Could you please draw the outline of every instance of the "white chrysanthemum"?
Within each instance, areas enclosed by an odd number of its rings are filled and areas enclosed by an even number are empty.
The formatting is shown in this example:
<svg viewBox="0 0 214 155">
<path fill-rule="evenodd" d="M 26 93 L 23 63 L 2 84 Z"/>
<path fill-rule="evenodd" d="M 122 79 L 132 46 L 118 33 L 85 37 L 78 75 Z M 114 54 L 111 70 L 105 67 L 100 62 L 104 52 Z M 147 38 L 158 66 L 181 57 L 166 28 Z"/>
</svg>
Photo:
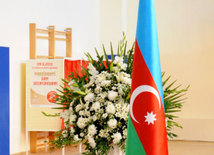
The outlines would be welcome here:
<svg viewBox="0 0 214 155">
<path fill-rule="evenodd" d="M 85 113 L 82 109 L 80 112 L 79 110 L 79 115 L 81 116 L 85 115 Z"/>
<path fill-rule="evenodd" d="M 105 132 L 102 128 L 99 133 L 100 138 L 101 137 L 105 137 Z"/>
<path fill-rule="evenodd" d="M 87 103 L 88 100 L 88 102 L 92 102 L 94 99 L 94 94 L 92 93 L 88 93 L 84 98 L 84 99 Z"/>
<path fill-rule="evenodd" d="M 94 91 L 97 95 L 98 94 L 102 91 L 102 88 L 98 86 L 97 86 Z"/>
<path fill-rule="evenodd" d="M 96 121 L 98 119 L 96 115 L 93 115 L 92 117 L 93 121 Z"/>
<path fill-rule="evenodd" d="M 124 129 L 123 132 L 123 134 L 124 140 L 127 136 L 127 129 Z"/>
<path fill-rule="evenodd" d="M 117 127 L 117 120 L 115 119 L 110 119 L 107 123 L 109 127 L 113 129 Z"/>
<path fill-rule="evenodd" d="M 107 112 L 106 114 L 105 112 L 102 116 L 104 119 L 108 116 Z"/>
<path fill-rule="evenodd" d="M 70 127 L 70 133 L 73 134 L 75 132 L 74 127 Z"/>
<path fill-rule="evenodd" d="M 77 116 L 75 115 L 70 115 L 70 124 L 71 124 L 75 121 L 76 121 Z"/>
<path fill-rule="evenodd" d="M 80 117 L 77 122 L 77 126 L 82 129 L 87 125 L 87 123 L 88 119 L 86 118 L 84 118 Z"/>
<path fill-rule="evenodd" d="M 95 135 L 97 133 L 96 126 L 93 124 L 89 126 L 88 129 L 88 133 L 91 135 Z"/>
<path fill-rule="evenodd" d="M 117 98 L 118 94 L 117 92 L 113 91 L 108 91 L 108 96 L 109 100 L 113 101 Z"/>
<path fill-rule="evenodd" d="M 93 110 L 98 111 L 96 110 L 100 109 L 100 103 L 98 102 L 96 102 L 92 104 L 91 110 Z"/>
<path fill-rule="evenodd" d="M 118 133 L 114 133 L 112 136 L 114 145 L 115 144 L 118 144 L 122 138 L 121 133 L 117 132 Z"/>
<path fill-rule="evenodd" d="M 100 83 L 106 80 L 106 78 L 105 74 L 99 74 L 99 76 L 98 74 L 95 82 L 96 84 L 99 83 Z"/>
<path fill-rule="evenodd" d="M 110 86 L 111 82 L 110 80 L 104 80 L 103 82 L 102 80 L 101 86 L 105 87 L 106 86 Z"/>
<path fill-rule="evenodd" d="M 89 136 L 88 138 L 88 142 L 91 147 L 94 148 L 95 148 L 96 144 L 94 138 Z"/>
<path fill-rule="evenodd" d="M 69 114 L 70 116 L 69 111 L 70 110 L 66 110 L 62 112 L 60 112 L 60 116 L 62 119 L 63 117 L 66 122 L 69 118 Z"/>
<path fill-rule="evenodd" d="M 84 133 L 80 133 L 80 136 L 83 137 L 84 137 Z"/>
<path fill-rule="evenodd" d="M 68 136 L 68 134 L 67 130 L 63 130 L 62 134 L 64 138 Z"/>
<path fill-rule="evenodd" d="M 78 142 L 79 141 L 81 140 L 78 135 L 74 135 L 74 141 Z"/>
<path fill-rule="evenodd" d="M 79 104 L 75 107 L 75 111 L 78 112 L 84 107 L 80 104 Z"/>
<path fill-rule="evenodd" d="M 107 104 L 106 111 L 106 112 L 110 114 L 114 114 L 115 112 L 115 106 L 112 104 L 108 105 Z"/>
</svg>

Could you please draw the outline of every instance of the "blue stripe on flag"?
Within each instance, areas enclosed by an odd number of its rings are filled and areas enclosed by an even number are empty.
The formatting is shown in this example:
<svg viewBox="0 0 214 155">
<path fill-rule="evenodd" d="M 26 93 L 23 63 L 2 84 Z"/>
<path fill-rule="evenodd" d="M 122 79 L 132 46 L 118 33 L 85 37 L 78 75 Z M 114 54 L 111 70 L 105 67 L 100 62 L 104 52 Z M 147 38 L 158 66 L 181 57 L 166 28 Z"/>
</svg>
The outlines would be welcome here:
<svg viewBox="0 0 214 155">
<path fill-rule="evenodd" d="M 161 75 L 160 60 L 158 44 L 158 37 L 157 32 L 156 19 L 153 0 L 140 0 L 139 5 L 138 15 L 138 19 L 136 37 L 140 50 L 151 73 L 158 88 L 162 101 L 164 104 L 163 95 L 162 80 Z"/>
</svg>

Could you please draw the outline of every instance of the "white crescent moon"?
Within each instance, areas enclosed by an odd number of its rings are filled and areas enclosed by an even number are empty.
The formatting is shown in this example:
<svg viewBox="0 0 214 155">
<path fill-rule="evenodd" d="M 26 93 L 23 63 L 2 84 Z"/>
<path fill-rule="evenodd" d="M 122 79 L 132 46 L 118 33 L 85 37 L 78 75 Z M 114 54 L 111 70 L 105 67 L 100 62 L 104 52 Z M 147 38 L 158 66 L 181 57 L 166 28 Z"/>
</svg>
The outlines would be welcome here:
<svg viewBox="0 0 214 155">
<path fill-rule="evenodd" d="M 153 94 L 157 97 L 159 104 L 159 108 L 161 108 L 161 103 L 159 94 L 156 89 L 148 85 L 142 85 L 138 87 L 137 87 L 133 92 L 131 96 L 130 103 L 130 114 L 132 118 L 135 122 L 139 123 L 135 118 L 133 112 L 133 106 L 135 98 L 141 93 L 144 92 L 149 92 Z"/>
</svg>

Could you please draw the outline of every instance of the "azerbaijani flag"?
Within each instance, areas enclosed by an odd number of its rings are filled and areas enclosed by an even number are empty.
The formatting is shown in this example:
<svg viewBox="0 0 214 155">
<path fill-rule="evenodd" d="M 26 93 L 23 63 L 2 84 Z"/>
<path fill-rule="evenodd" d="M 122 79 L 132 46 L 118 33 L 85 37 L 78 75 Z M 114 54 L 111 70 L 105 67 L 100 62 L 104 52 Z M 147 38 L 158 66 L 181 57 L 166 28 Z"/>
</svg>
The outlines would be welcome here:
<svg viewBox="0 0 214 155">
<path fill-rule="evenodd" d="M 167 137 L 165 120 L 164 109 L 164 105 L 162 85 L 160 62 L 159 53 L 156 20 L 153 0 L 140 0 L 139 2 L 138 19 L 136 37 L 135 49 L 133 67 L 132 82 L 131 91 L 130 106 L 130 110 L 128 124 L 128 130 L 126 150 L 126 155 L 168 155 Z"/>
</svg>

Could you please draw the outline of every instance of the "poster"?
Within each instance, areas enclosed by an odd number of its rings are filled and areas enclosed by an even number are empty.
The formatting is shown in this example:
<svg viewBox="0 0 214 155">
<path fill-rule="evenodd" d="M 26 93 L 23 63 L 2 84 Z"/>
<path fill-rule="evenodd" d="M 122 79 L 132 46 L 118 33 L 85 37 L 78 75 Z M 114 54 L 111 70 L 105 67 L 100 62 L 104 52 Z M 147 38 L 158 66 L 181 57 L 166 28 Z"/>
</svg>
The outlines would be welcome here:
<svg viewBox="0 0 214 155">
<path fill-rule="evenodd" d="M 56 100 L 56 97 L 57 89 L 59 89 L 59 86 L 62 85 L 61 80 L 63 77 L 63 61 L 59 59 L 52 59 L 54 60 L 48 59 L 39 59 L 35 60 L 30 60 L 29 63 L 29 73 L 30 77 L 29 81 L 30 87 L 30 107 L 53 107 L 58 105 L 52 103 Z"/>
</svg>

